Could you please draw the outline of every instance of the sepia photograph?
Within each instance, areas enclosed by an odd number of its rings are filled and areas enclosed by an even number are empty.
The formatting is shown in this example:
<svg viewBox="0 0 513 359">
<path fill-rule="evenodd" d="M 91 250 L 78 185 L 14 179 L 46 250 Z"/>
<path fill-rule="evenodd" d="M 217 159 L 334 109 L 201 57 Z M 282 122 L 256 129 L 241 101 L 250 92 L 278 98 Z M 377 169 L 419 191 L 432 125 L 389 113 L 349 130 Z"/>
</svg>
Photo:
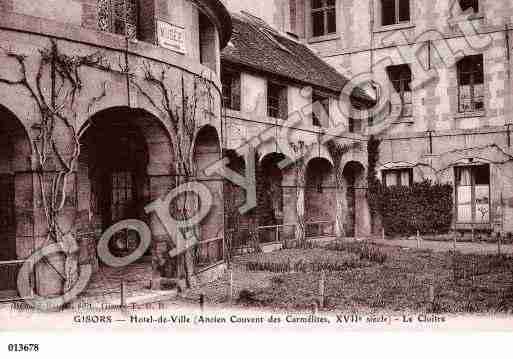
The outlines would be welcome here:
<svg viewBox="0 0 513 359">
<path fill-rule="evenodd" d="M 390 332 L 512 332 L 513 320 L 513 0 L 0 0 L 0 333 L 102 332 L 107 336 L 122 332 L 241 331 L 309 330 L 313 333 Z M 2 343 L 1 354 L 41 353 L 42 343 L 20 339 Z"/>
</svg>

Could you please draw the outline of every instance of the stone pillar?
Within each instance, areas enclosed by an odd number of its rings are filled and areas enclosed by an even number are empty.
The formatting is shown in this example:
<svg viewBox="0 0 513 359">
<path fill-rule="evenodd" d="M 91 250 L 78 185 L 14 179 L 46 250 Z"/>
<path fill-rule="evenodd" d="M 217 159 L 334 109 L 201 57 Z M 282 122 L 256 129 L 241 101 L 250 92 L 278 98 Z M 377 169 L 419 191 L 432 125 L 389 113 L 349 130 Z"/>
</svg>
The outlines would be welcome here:
<svg viewBox="0 0 513 359">
<path fill-rule="evenodd" d="M 284 169 L 283 174 L 282 188 L 283 196 L 283 218 L 284 224 L 296 224 L 298 219 L 298 208 L 304 208 L 304 202 L 302 206 L 298 206 L 298 190 L 295 175 L 295 168 L 292 166 L 289 168 Z M 294 227 L 286 227 L 283 234 L 287 241 L 292 240 L 296 240 L 296 231 Z M 304 200 L 304 195 L 300 200 Z M 304 187 L 303 192 L 304 194 Z"/>
<path fill-rule="evenodd" d="M 365 237 L 369 237 L 371 234 L 371 225 L 370 210 L 368 202 L 367 193 L 367 188 L 355 188 L 355 212 L 356 216 L 355 225 L 355 236 L 358 238 Z"/>
<path fill-rule="evenodd" d="M 51 198 L 50 190 L 54 179 L 58 172 L 49 170 L 41 174 L 34 174 L 34 225 L 35 247 L 36 251 L 46 247 L 51 244 L 55 243 L 50 240 L 49 235 L 50 234 L 46 211 L 49 205 L 43 204 Z M 65 268 L 66 257 L 71 261 L 73 256 L 67 256 L 63 253 L 57 253 L 54 255 L 46 257 L 36 265 L 36 286 L 38 294 L 45 297 L 61 295 L 64 291 L 65 280 L 68 276 L 78 274 L 76 273 L 66 273 Z M 76 173 L 69 174 L 66 190 L 66 198 L 63 208 L 59 214 L 57 220 L 60 230 L 64 233 L 71 233 L 71 235 L 76 236 L 77 203 L 76 192 Z M 41 182 L 43 184 L 45 192 L 43 197 Z M 78 266 L 70 270 L 78 270 Z"/>
<path fill-rule="evenodd" d="M 14 183 L 15 199 L 16 235 L 16 250 L 17 258 L 21 260 L 26 259 L 31 255 L 34 250 L 35 245 L 34 238 L 34 200 L 34 174 L 30 172 L 15 173 Z"/>
<path fill-rule="evenodd" d="M 152 255 L 152 278 L 151 285 L 153 290 L 160 290 L 161 286 L 162 278 L 177 278 L 179 273 L 176 261 L 172 261 L 169 255 L 169 251 L 173 249 L 171 234 L 168 233 L 164 225 L 161 221 L 156 212 L 149 213 L 150 226 L 152 237 L 151 251 Z M 171 175 L 162 175 L 160 176 L 154 175 L 149 177 L 150 191 L 152 200 L 166 197 L 174 186 L 175 180 Z"/>
<path fill-rule="evenodd" d="M 337 184 L 335 189 L 336 207 L 335 222 L 336 220 L 335 227 L 335 233 L 338 238 L 342 238 L 346 236 L 345 229 L 345 224 L 347 209 L 347 187 L 343 185 L 343 181 L 341 184 Z"/>
</svg>

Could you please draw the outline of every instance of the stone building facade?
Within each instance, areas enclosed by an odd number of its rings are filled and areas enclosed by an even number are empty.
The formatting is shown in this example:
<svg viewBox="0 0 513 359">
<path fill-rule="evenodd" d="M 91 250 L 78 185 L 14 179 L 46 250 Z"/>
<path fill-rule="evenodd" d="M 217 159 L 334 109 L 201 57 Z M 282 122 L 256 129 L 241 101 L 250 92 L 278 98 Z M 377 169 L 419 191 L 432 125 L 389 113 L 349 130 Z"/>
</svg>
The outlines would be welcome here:
<svg viewBox="0 0 513 359">
<path fill-rule="evenodd" d="M 73 284 L 78 265 L 89 264 L 98 268 L 96 247 L 102 232 L 118 221 L 131 218 L 146 222 L 152 233 L 151 253 L 155 280 L 169 274 L 171 264 L 165 256 L 172 246 L 169 234 L 154 213 L 146 214 L 143 206 L 165 195 L 179 184 L 194 179 L 206 185 L 212 191 L 214 209 L 201 227 L 201 240 L 210 240 L 208 246 L 199 246 L 198 257 L 208 264 L 223 260 L 224 217 L 223 212 L 223 181 L 219 177 L 203 175 L 202 169 L 222 156 L 220 53 L 231 37 L 231 21 L 228 11 L 219 0 L 54 0 L 50 1 L 2 0 L 0 26 L 0 180 L 2 191 L 0 198 L 0 263 L 2 267 L 2 290 L 16 290 L 16 272 L 23 261 L 40 249 L 53 243 L 70 243 L 70 239 L 77 239 L 79 251 L 67 256 L 57 254 L 37 263 L 35 270 L 35 289 L 41 296 L 58 295 Z M 129 230 L 116 234 L 112 250 L 121 255 L 137 247 L 140 239 Z"/>
<path fill-rule="evenodd" d="M 256 183 L 257 207 L 240 216 L 239 209 L 245 202 L 247 194 L 242 188 L 228 184 L 225 190 L 227 230 L 233 229 L 235 246 L 240 246 L 242 241 L 250 239 L 251 226 L 257 227 L 260 242 L 282 242 L 304 238 L 336 236 L 364 237 L 370 235 L 370 218 L 366 195 L 367 139 L 365 135 L 336 130 L 343 118 L 340 103 L 346 104 L 350 101 L 340 94 L 348 80 L 318 57 L 304 44 L 277 31 L 260 18 L 246 12 L 232 14 L 234 30 L 232 38 L 222 54 L 222 80 L 225 112 L 223 116 L 226 136 L 225 148 L 233 151 L 231 161 L 234 169 L 242 176 L 249 166 L 245 151 L 250 143 L 256 152 Z M 280 166 L 285 159 L 292 159 L 294 163 L 288 166 Z"/>
<path fill-rule="evenodd" d="M 464 231 L 475 229 L 490 232 L 513 232 L 513 170 L 511 144 L 512 85 L 511 65 L 513 5 L 510 0 L 438 0 L 434 1 L 406 0 L 284 0 L 267 2 L 270 9 L 278 3 L 288 8 L 284 19 L 274 21 L 274 25 L 284 32 L 290 32 L 314 49 L 324 59 L 349 78 L 359 77 L 373 80 L 382 93 L 389 93 L 389 106 L 380 115 L 379 133 L 366 123 L 354 125 L 351 120 L 346 119 L 348 127 L 367 134 L 377 133 L 381 139 L 378 174 L 387 185 L 410 185 L 412 181 L 433 180 L 454 184 L 454 229 Z"/>
</svg>

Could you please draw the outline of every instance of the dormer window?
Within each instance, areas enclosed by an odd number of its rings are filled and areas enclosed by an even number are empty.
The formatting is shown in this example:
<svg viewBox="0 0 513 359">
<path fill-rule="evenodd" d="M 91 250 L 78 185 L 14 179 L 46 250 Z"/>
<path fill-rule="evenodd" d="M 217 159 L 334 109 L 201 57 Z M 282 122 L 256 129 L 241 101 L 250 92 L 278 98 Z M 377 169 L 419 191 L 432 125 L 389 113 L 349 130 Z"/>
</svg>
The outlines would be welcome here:
<svg viewBox="0 0 513 359">
<path fill-rule="evenodd" d="M 100 30 L 117 34 L 122 35 L 130 39 L 137 39 L 138 11 L 138 0 L 98 0 L 98 25 Z"/>
</svg>

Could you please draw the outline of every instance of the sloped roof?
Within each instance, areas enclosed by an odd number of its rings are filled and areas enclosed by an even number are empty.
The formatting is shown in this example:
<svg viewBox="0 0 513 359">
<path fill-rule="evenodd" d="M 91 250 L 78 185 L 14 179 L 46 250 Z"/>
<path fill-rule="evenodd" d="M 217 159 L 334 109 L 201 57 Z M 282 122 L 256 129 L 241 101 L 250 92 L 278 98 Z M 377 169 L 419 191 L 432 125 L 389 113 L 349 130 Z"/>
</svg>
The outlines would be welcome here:
<svg viewBox="0 0 513 359">
<path fill-rule="evenodd" d="M 244 12 L 238 14 L 232 13 L 233 32 L 231 40 L 222 53 L 222 60 L 279 76 L 285 77 L 293 81 L 302 83 L 339 93 L 349 80 L 324 61 L 305 45 L 278 32 L 261 19 Z"/>
</svg>

